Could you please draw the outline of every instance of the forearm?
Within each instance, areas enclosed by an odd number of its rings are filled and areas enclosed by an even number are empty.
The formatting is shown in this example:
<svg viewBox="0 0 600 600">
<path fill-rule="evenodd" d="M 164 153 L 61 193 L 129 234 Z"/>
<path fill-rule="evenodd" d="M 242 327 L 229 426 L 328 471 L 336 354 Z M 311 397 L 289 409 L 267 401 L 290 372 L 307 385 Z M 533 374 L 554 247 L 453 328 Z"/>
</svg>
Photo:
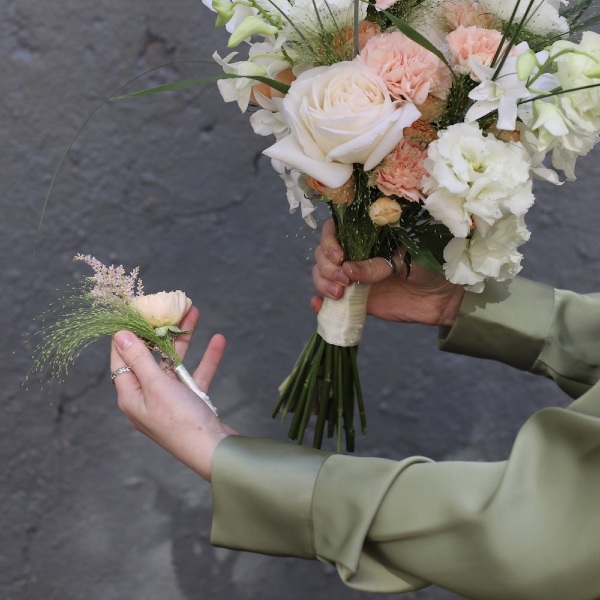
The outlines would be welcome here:
<svg viewBox="0 0 600 600">
<path fill-rule="evenodd" d="M 288 444 L 244 438 L 228 438 L 217 448 L 213 476 L 215 513 L 212 536 L 214 544 L 257 552 L 317 559 L 333 564 L 346 584 L 361 590 L 386 593 L 407 592 L 433 583 L 475 600 L 591 600 L 600 597 L 600 581 L 597 576 L 597 558 L 600 552 L 600 524 L 595 513 L 600 497 L 596 474 L 600 466 L 600 390 L 595 387 L 570 409 L 553 408 L 539 412 L 528 421 L 519 433 L 509 460 L 495 463 L 433 462 L 418 456 L 399 461 L 328 454 Z"/>
</svg>

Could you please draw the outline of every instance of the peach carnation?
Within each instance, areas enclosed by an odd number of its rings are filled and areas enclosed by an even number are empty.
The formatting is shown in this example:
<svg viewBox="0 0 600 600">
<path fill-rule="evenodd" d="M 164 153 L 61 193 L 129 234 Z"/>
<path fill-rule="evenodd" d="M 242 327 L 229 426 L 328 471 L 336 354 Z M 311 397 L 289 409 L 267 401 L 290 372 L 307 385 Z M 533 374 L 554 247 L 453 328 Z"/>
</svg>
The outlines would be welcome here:
<svg viewBox="0 0 600 600">
<path fill-rule="evenodd" d="M 412 102 L 417 105 L 424 103 L 429 95 L 445 99 L 452 84 L 451 73 L 441 60 L 435 55 L 418 44 L 399 31 L 385 33 L 372 38 L 367 43 L 357 59 L 383 78 L 390 93 L 394 98 Z"/>
<path fill-rule="evenodd" d="M 383 193 L 387 195 L 395 195 L 414 202 L 423 201 L 425 197 L 422 191 L 422 179 L 426 174 L 424 162 L 428 152 L 419 146 L 403 139 L 372 173 L 369 181 L 369 185 L 374 185 Z"/>
<path fill-rule="evenodd" d="M 461 26 L 465 27 L 474 26 L 489 29 L 499 29 L 500 23 L 497 17 L 484 9 L 478 2 L 468 2 L 457 0 L 446 0 L 440 4 L 440 10 L 450 29 L 454 30 Z"/>
<path fill-rule="evenodd" d="M 494 56 L 502 40 L 502 33 L 498 31 L 474 26 L 465 27 L 461 25 L 454 31 L 447 35 L 447 39 L 454 62 L 460 72 L 473 76 L 472 69 L 469 63 L 469 59 L 472 58 L 476 60 L 484 66 L 490 66 Z M 510 55 L 514 55 L 514 48 L 510 51 Z"/>
</svg>

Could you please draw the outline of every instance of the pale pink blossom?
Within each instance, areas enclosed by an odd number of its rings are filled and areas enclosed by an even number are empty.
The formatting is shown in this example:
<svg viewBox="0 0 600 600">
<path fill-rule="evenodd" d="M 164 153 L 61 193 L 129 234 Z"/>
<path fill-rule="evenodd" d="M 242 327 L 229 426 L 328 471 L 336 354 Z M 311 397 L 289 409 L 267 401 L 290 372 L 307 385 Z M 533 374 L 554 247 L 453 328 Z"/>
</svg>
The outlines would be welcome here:
<svg viewBox="0 0 600 600">
<path fill-rule="evenodd" d="M 386 156 L 370 177 L 369 184 L 374 185 L 384 194 L 398 196 L 417 203 L 425 198 L 422 189 L 422 178 L 427 174 L 423 164 L 427 156 L 427 151 L 423 147 L 403 139 L 390 154 Z"/>
<path fill-rule="evenodd" d="M 461 0 L 447 0 L 442 2 L 439 8 L 440 12 L 450 28 L 454 30 L 461 26 L 465 27 L 474 26 L 482 28 L 491 29 L 499 28 L 500 22 L 498 18 L 490 12 L 485 10 L 478 2 L 473 2 Z"/>
<path fill-rule="evenodd" d="M 453 60 L 458 70 L 463 73 L 472 75 L 473 70 L 470 61 L 474 60 L 485 66 L 490 66 L 493 59 L 502 40 L 502 33 L 499 31 L 473 26 L 465 27 L 460 25 L 457 29 L 447 35 L 447 39 Z M 514 54 L 511 49 L 510 55 Z"/>
<path fill-rule="evenodd" d="M 448 68 L 438 57 L 415 42 L 399 31 L 395 31 L 371 38 L 362 51 L 357 59 L 366 65 L 384 80 L 389 91 L 393 98 L 412 102 L 418 105 L 424 103 L 429 95 L 439 98 L 446 98 L 452 83 L 451 74 Z"/>
</svg>

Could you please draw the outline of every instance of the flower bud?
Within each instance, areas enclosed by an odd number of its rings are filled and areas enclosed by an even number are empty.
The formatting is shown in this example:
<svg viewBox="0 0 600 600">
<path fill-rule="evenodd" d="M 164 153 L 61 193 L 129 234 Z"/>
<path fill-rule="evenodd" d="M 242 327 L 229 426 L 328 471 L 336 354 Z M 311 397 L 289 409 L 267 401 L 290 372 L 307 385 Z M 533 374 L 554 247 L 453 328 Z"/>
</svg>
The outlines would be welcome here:
<svg viewBox="0 0 600 600">
<path fill-rule="evenodd" d="M 356 191 L 354 178 L 352 177 L 340 187 L 334 188 L 326 186 L 319 181 L 311 177 L 307 177 L 308 184 L 317 192 L 335 204 L 343 206 L 350 206 L 354 200 Z"/>
<path fill-rule="evenodd" d="M 257 16 L 248 16 L 243 20 L 230 37 L 227 46 L 231 48 L 238 45 L 248 38 L 254 35 L 262 35 L 267 36 L 276 34 L 278 30 L 277 26 L 270 25 Z"/>
<path fill-rule="evenodd" d="M 218 16 L 215 25 L 217 27 L 223 27 L 230 21 L 234 14 L 235 9 L 235 5 L 227 0 L 213 0 L 212 6 Z"/>
<path fill-rule="evenodd" d="M 518 78 L 522 81 L 526 81 L 532 73 L 535 68 L 537 64 L 537 60 L 534 51 L 530 49 L 519 55 L 516 62 L 517 74 Z"/>
<path fill-rule="evenodd" d="M 137 296 L 132 299 L 131 303 L 142 315 L 152 327 L 157 328 L 178 325 L 190 307 L 192 302 L 183 291 L 179 291 L 165 292 L 165 291 L 154 294 Z"/>
<path fill-rule="evenodd" d="M 391 198 L 386 196 L 382 196 L 372 203 L 369 209 L 369 216 L 375 225 L 381 226 L 388 225 L 396 225 L 400 219 L 402 211 L 400 204 Z"/>
</svg>

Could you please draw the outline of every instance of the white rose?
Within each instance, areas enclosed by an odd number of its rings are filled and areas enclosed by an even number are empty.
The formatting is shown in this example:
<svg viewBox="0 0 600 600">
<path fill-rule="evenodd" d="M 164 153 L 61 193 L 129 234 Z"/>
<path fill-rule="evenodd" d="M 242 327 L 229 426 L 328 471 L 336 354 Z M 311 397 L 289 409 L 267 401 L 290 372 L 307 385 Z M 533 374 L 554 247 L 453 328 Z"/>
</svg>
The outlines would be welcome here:
<svg viewBox="0 0 600 600">
<path fill-rule="evenodd" d="M 502 281 L 515 277 L 521 269 L 522 254 L 517 251 L 518 247 L 529 239 L 530 233 L 525 226 L 523 217 L 512 215 L 497 222 L 484 237 L 476 230 L 470 239 L 455 238 L 444 248 L 444 269 L 447 279 L 453 283 L 466 286 L 469 291 L 478 292 L 483 291 L 485 279 L 491 278 L 498 281 Z"/>
<path fill-rule="evenodd" d="M 440 132 L 438 139 L 429 145 L 425 168 L 429 174 L 423 178 L 423 189 L 427 196 L 424 203 L 430 214 L 447 226 L 454 236 L 464 238 L 468 236 L 473 226 L 483 235 L 499 220 L 510 214 L 523 215 L 533 203 L 530 156 L 519 142 L 506 143 L 490 135 L 485 137 L 476 123 L 458 123 Z"/>
<path fill-rule="evenodd" d="M 533 33 L 546 34 L 553 32 L 568 33 L 569 27 L 567 20 L 559 15 L 559 8 L 561 4 L 566 4 L 566 0 L 536 0 L 527 15 L 526 28 Z M 515 19 L 516 24 L 521 22 L 530 3 L 525 0 L 478 0 L 480 5 L 487 11 L 497 16 L 504 21 L 509 21 L 518 3 Z"/>
<path fill-rule="evenodd" d="M 132 299 L 131 303 L 154 328 L 178 325 L 183 317 L 191 306 L 192 302 L 184 292 L 178 290 L 170 292 L 161 292 L 154 294 L 137 296 Z"/>
<path fill-rule="evenodd" d="M 346 61 L 327 67 L 318 67 L 305 72 L 294 81 L 282 103 L 282 113 L 292 133 L 264 151 L 265 155 L 275 158 L 333 188 L 342 186 L 351 176 L 354 163 L 363 164 L 366 171 L 374 168 L 398 143 L 402 138 L 404 128 L 411 125 L 421 114 L 412 103 L 401 103 L 392 99 L 383 80 L 364 65 L 356 61 Z"/>
</svg>

